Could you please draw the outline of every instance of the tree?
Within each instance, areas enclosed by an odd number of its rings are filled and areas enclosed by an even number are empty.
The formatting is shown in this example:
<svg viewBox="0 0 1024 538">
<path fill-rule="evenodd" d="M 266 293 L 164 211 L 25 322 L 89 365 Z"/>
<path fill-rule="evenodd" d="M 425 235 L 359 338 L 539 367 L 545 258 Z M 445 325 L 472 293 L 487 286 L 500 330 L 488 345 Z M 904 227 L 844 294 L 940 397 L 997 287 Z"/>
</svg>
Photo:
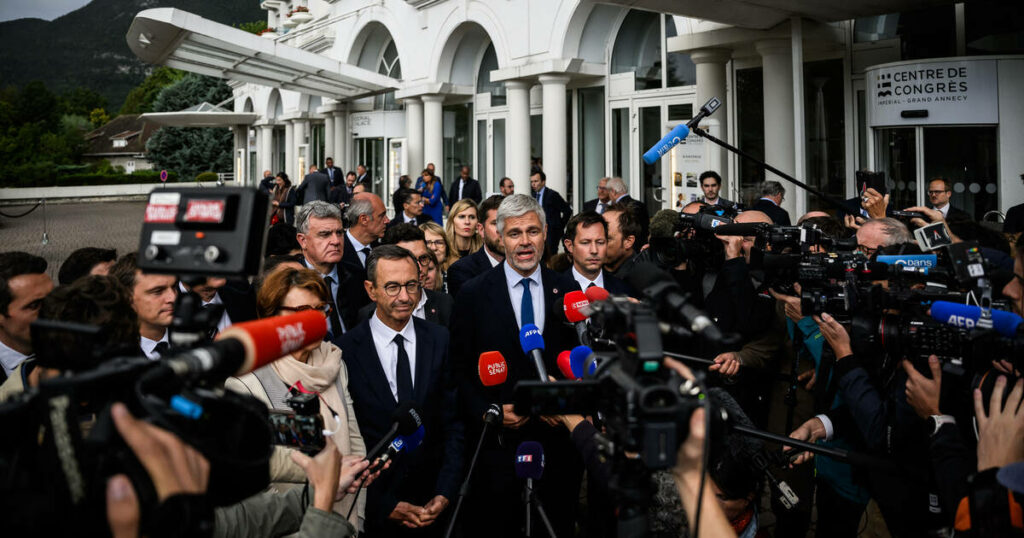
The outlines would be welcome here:
<svg viewBox="0 0 1024 538">
<path fill-rule="evenodd" d="M 153 111 L 152 105 L 161 90 L 185 77 L 186 72 L 166 67 L 158 67 L 138 86 L 132 89 L 127 96 L 125 101 L 120 110 L 119 114 L 140 114 Z"/>
<path fill-rule="evenodd" d="M 110 117 L 103 108 L 96 108 L 89 112 L 89 120 L 93 128 L 98 128 L 110 121 Z"/>
<path fill-rule="evenodd" d="M 240 23 L 234 26 L 238 28 L 257 35 L 263 30 L 267 28 L 267 24 L 265 20 L 260 20 L 262 21 Z"/>
<path fill-rule="evenodd" d="M 81 87 L 64 92 L 60 97 L 62 113 L 66 115 L 73 115 L 85 117 L 89 117 L 93 110 L 100 109 L 106 112 L 107 106 L 107 99 L 97 92 L 87 88 Z"/>
<path fill-rule="evenodd" d="M 148 159 L 157 167 L 175 171 L 183 178 L 191 178 L 204 171 L 226 171 L 233 165 L 231 157 L 233 138 L 230 130 L 225 128 L 186 128 L 164 127 L 157 131 L 147 142 Z M 194 74 L 187 74 L 180 80 L 162 90 L 153 102 L 153 112 L 179 111 L 199 104 L 204 101 L 215 104 L 230 98 L 232 93 L 229 87 L 221 80 Z"/>
</svg>

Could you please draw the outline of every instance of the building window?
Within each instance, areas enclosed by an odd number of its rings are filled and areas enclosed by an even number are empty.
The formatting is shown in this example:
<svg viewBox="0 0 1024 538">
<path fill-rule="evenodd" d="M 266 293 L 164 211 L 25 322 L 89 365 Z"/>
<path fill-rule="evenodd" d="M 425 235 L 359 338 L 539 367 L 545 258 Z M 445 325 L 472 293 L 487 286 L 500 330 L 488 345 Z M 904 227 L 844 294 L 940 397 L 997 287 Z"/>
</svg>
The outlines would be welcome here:
<svg viewBox="0 0 1024 538">
<path fill-rule="evenodd" d="M 956 26 L 955 7 L 951 5 L 938 7 L 899 13 L 857 18 L 854 25 L 855 42 L 869 42 L 892 39 L 898 39 L 902 60 L 909 60 L 956 56 Z"/>
<path fill-rule="evenodd" d="M 612 112 L 612 176 L 621 177 L 629 186 L 631 181 L 630 154 L 630 120 L 628 108 L 614 108 Z"/>
<path fill-rule="evenodd" d="M 667 66 L 666 75 L 667 87 L 674 87 L 692 85 L 696 84 L 696 67 L 690 58 L 690 54 L 678 52 L 666 52 L 666 59 Z M 678 36 L 675 23 L 674 17 L 669 15 L 665 15 L 665 39 Z"/>
<path fill-rule="evenodd" d="M 402 73 L 401 64 L 394 41 L 392 39 L 385 48 L 378 64 L 378 73 L 394 79 L 402 79 Z M 404 105 L 396 103 L 394 90 L 374 96 L 374 110 L 397 110 L 404 109 Z"/>
<path fill-rule="evenodd" d="M 446 179 L 450 182 L 459 177 L 462 165 L 471 166 L 472 150 L 472 103 L 448 105 L 443 107 L 442 122 L 444 161 L 440 173 L 442 178 Z M 471 167 L 471 177 L 476 173 Z M 454 203 L 456 199 L 449 202 Z"/>
<path fill-rule="evenodd" d="M 845 116 L 843 82 L 843 64 L 841 59 L 804 63 L 804 92 L 806 167 L 807 182 L 818 189 L 835 197 L 845 198 Z M 825 208 L 816 196 L 808 196 L 808 209 Z"/>
<path fill-rule="evenodd" d="M 969 55 L 1024 54 L 1024 3 L 999 1 L 977 1 L 965 3 L 965 32 L 966 52 Z"/>
<path fill-rule="evenodd" d="M 987 211 L 998 209 L 997 198 L 999 180 L 997 162 L 998 150 L 995 126 L 982 127 L 925 127 L 923 131 L 925 187 L 932 178 L 942 177 L 953 183 L 953 194 L 950 200 L 951 205 L 971 213 L 975 220 L 980 220 Z"/>
<path fill-rule="evenodd" d="M 477 79 L 477 93 L 488 93 L 491 95 L 490 102 L 490 106 L 494 107 L 499 106 L 505 106 L 507 103 L 505 86 L 500 82 L 492 82 L 490 78 L 491 71 L 499 69 L 495 50 L 493 44 L 489 44 L 482 59 Z"/>
<path fill-rule="evenodd" d="M 739 148 L 762 160 L 764 159 L 765 143 L 763 87 L 763 68 L 736 69 L 737 136 Z M 759 197 L 760 185 L 764 178 L 764 173 L 761 167 L 744 158 L 738 158 L 741 201 L 749 205 Z"/>
<path fill-rule="evenodd" d="M 601 177 L 605 177 L 605 90 L 603 86 L 592 88 L 583 88 L 578 91 L 579 151 L 579 165 L 581 184 L 580 204 L 587 199 L 596 195 L 598 183 Z"/>
<path fill-rule="evenodd" d="M 126 147 L 127 143 L 128 142 L 124 139 L 117 139 L 113 140 L 113 147 L 116 148 L 122 148 Z"/>
<path fill-rule="evenodd" d="M 612 74 L 633 72 L 635 79 L 635 90 L 657 89 L 663 87 L 662 74 L 662 45 L 664 41 L 659 14 L 646 11 L 632 10 L 627 15 L 618 32 L 613 49 L 611 70 Z"/>
</svg>

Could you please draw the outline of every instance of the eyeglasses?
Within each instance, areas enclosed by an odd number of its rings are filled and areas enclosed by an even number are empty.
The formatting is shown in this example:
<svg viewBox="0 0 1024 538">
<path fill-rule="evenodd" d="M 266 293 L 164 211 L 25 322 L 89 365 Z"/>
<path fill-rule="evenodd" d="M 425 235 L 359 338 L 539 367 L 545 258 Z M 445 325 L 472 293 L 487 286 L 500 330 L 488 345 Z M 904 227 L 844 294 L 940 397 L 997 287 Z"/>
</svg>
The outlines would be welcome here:
<svg viewBox="0 0 1024 538">
<path fill-rule="evenodd" d="M 425 241 L 426 245 L 431 248 L 440 247 L 445 246 L 445 242 L 442 238 L 438 240 L 429 240 Z"/>
<path fill-rule="evenodd" d="M 295 313 L 313 310 L 321 311 L 325 316 L 325 317 L 329 315 L 332 309 L 331 303 L 324 303 L 315 306 L 309 305 L 303 305 L 295 307 L 280 306 L 277 310 L 282 311 Z"/>
<path fill-rule="evenodd" d="M 950 192 L 951 191 L 945 190 L 929 190 L 928 189 L 927 194 L 932 195 L 938 195 L 943 193 Z"/>
<path fill-rule="evenodd" d="M 872 257 L 877 250 L 877 248 L 872 248 L 862 245 L 858 244 L 856 249 L 865 255 L 865 256 Z"/>
<path fill-rule="evenodd" d="M 432 256 L 425 254 L 418 257 L 417 260 L 420 266 L 427 267 L 431 265 L 432 261 Z"/>
<path fill-rule="evenodd" d="M 404 288 L 406 292 L 410 295 L 414 294 L 419 291 L 421 286 L 418 280 L 406 282 L 404 285 L 392 282 L 385 285 L 383 288 L 387 296 L 392 297 L 398 296 L 402 289 Z"/>
</svg>

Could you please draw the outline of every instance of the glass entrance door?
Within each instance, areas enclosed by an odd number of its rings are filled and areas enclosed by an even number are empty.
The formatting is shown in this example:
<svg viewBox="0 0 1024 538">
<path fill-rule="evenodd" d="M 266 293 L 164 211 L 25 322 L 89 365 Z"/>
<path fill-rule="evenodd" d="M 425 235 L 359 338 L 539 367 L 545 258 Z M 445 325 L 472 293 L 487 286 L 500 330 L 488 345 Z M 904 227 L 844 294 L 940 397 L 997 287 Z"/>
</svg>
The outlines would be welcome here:
<svg viewBox="0 0 1024 538">
<path fill-rule="evenodd" d="M 886 181 L 890 196 L 889 206 L 897 210 L 923 203 L 923 194 L 919 192 L 918 178 L 916 128 L 911 128 L 879 129 L 877 139 L 878 149 L 877 153 L 878 157 L 876 170 L 885 173 Z"/>
<path fill-rule="evenodd" d="M 363 164 L 373 179 L 372 191 L 383 199 L 386 195 L 384 182 L 386 167 L 384 145 L 384 138 L 356 138 L 354 141 L 354 158 L 357 164 Z"/>
<path fill-rule="evenodd" d="M 659 160 L 649 166 L 643 159 L 641 154 L 658 142 L 663 136 L 661 125 L 663 124 L 661 106 L 650 106 L 638 108 L 639 130 L 639 150 L 635 155 L 638 160 L 641 194 L 638 198 L 645 202 L 650 215 L 662 209 L 662 176 L 663 161 Z"/>
</svg>

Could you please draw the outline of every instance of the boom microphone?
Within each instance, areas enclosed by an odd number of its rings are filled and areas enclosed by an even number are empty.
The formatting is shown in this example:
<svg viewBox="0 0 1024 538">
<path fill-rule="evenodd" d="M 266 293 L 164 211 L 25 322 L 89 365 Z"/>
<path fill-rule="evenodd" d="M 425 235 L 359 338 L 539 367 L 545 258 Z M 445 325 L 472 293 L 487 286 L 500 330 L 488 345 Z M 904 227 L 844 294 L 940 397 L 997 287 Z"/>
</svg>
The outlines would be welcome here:
<svg viewBox="0 0 1024 538">
<path fill-rule="evenodd" d="M 373 448 L 367 454 L 366 459 L 372 462 L 385 448 L 389 444 L 395 440 L 396 434 L 402 436 L 412 436 L 422 425 L 422 421 L 421 414 L 412 401 L 407 401 L 398 404 L 392 415 L 392 425 L 390 429 Z"/>
<path fill-rule="evenodd" d="M 524 353 L 528 355 L 533 359 L 540 381 L 545 382 L 549 382 L 542 354 L 544 347 L 544 341 L 539 329 L 535 324 L 527 324 L 522 327 L 520 334 L 520 342 Z"/>
<path fill-rule="evenodd" d="M 488 387 L 503 384 L 507 378 L 507 364 L 501 353 L 497 351 L 489 351 L 481 354 L 478 363 L 478 375 L 483 385 Z"/>
<path fill-rule="evenodd" d="M 687 137 L 691 129 L 699 124 L 699 122 L 719 108 L 721 103 L 718 98 L 713 97 L 702 106 L 697 114 L 689 121 L 685 124 L 678 125 L 647 151 L 643 156 L 643 160 L 649 165 L 653 164 L 666 154 L 669 151 Z"/>
<path fill-rule="evenodd" d="M 327 322 L 322 312 L 310 310 L 283 316 L 277 316 L 235 324 L 221 332 L 213 344 L 189 350 L 169 358 L 165 362 L 176 374 L 185 376 L 207 374 L 214 374 L 223 378 L 243 375 L 268 364 L 284 356 L 318 342 L 322 341 L 327 331 Z"/>
<path fill-rule="evenodd" d="M 981 315 L 981 307 L 943 301 L 934 301 L 931 306 L 930 314 L 933 319 L 946 324 L 968 329 L 975 328 Z M 1011 338 L 1017 336 L 1024 318 L 1016 314 L 1002 310 L 990 309 L 993 329 L 1003 336 Z"/>
</svg>

